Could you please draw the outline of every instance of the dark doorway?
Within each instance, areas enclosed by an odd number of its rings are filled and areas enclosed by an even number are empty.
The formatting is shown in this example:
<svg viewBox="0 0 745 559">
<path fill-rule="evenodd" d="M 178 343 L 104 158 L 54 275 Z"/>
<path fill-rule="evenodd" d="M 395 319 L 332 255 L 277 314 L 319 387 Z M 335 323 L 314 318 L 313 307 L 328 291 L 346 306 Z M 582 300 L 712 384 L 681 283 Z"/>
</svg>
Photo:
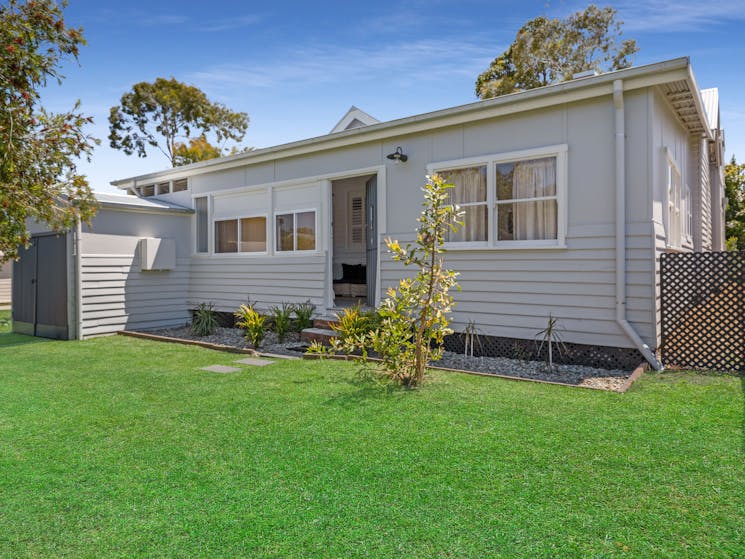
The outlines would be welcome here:
<svg viewBox="0 0 745 559">
<path fill-rule="evenodd" d="M 13 267 L 13 303 L 12 308 L 13 330 L 18 333 L 54 339 L 69 339 L 67 304 L 67 242 L 66 235 L 45 234 L 33 236 L 29 249 L 21 249 L 18 260 Z"/>
</svg>

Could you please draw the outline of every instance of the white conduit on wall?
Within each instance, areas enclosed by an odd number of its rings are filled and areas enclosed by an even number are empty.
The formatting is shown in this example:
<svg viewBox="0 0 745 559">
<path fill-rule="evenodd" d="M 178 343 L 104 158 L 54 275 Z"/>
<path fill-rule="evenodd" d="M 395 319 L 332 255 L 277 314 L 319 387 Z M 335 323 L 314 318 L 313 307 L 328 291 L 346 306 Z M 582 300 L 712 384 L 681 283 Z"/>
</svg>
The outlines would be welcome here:
<svg viewBox="0 0 745 559">
<path fill-rule="evenodd" d="M 614 80 L 613 85 L 613 99 L 615 111 L 615 166 L 616 212 L 615 250 L 616 260 L 616 321 L 649 363 L 656 370 L 663 370 L 663 366 L 649 347 L 641 338 L 626 319 L 626 216 L 625 139 L 625 112 L 622 80 Z"/>
</svg>

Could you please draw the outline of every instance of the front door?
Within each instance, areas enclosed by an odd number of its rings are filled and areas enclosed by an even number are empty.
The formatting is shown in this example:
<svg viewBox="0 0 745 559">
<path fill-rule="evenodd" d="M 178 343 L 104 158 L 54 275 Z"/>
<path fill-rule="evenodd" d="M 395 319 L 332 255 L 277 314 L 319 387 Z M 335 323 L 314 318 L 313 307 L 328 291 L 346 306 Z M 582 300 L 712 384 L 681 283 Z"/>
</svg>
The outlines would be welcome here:
<svg viewBox="0 0 745 559">
<path fill-rule="evenodd" d="M 378 244 L 377 233 L 377 177 L 375 176 L 367 181 L 366 186 L 366 263 L 367 303 L 370 307 L 374 307 L 376 302 L 375 297 L 376 293 L 377 277 Z"/>
</svg>

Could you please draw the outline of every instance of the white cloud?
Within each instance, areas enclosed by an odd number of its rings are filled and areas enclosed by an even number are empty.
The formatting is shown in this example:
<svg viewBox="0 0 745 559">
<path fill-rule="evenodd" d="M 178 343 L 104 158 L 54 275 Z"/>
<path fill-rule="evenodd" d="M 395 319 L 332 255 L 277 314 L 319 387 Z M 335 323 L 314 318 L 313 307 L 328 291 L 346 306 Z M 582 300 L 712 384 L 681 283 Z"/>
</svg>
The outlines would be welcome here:
<svg viewBox="0 0 745 559">
<path fill-rule="evenodd" d="M 667 0 L 653 3 L 625 2 L 618 3 L 614 6 L 618 9 L 620 19 L 624 21 L 623 29 L 628 32 L 643 32 L 648 31 L 657 33 L 690 31 L 711 31 L 712 26 L 738 20 L 745 20 L 745 3 L 741 1 L 721 2 L 709 2 L 678 0 L 677 1 Z"/>
<path fill-rule="evenodd" d="M 215 88 L 241 86 L 246 87 L 271 87 L 282 86 L 293 87 L 315 84 L 341 83 L 351 80 L 393 81 L 400 85 L 413 85 L 454 76 L 475 76 L 486 67 L 494 55 L 496 49 L 484 47 L 481 43 L 432 40 L 393 43 L 382 47 L 344 47 L 337 45 L 316 45 L 290 49 L 277 53 L 258 65 L 255 60 L 222 64 L 193 73 L 187 77 L 191 80 Z"/>
<path fill-rule="evenodd" d="M 227 19 L 211 20 L 206 21 L 195 28 L 196 31 L 209 32 L 217 32 L 231 30 L 254 25 L 260 22 L 263 19 L 257 15 L 246 15 L 242 16 L 238 16 Z"/>
</svg>

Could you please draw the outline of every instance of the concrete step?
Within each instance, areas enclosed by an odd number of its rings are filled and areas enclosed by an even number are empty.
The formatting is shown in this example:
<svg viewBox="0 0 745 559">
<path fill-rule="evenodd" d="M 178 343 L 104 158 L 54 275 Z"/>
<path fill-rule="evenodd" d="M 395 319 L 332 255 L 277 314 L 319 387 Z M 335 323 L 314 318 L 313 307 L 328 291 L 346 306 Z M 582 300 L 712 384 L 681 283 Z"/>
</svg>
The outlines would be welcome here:
<svg viewBox="0 0 745 559">
<path fill-rule="evenodd" d="M 301 342 L 309 343 L 316 341 L 328 346 L 331 339 L 337 337 L 337 335 L 333 330 L 322 328 L 306 328 L 301 333 Z"/>
<path fill-rule="evenodd" d="M 330 330 L 333 324 L 338 324 L 338 321 L 336 317 L 327 316 L 323 317 L 319 317 L 313 320 L 313 328 Z"/>
</svg>

